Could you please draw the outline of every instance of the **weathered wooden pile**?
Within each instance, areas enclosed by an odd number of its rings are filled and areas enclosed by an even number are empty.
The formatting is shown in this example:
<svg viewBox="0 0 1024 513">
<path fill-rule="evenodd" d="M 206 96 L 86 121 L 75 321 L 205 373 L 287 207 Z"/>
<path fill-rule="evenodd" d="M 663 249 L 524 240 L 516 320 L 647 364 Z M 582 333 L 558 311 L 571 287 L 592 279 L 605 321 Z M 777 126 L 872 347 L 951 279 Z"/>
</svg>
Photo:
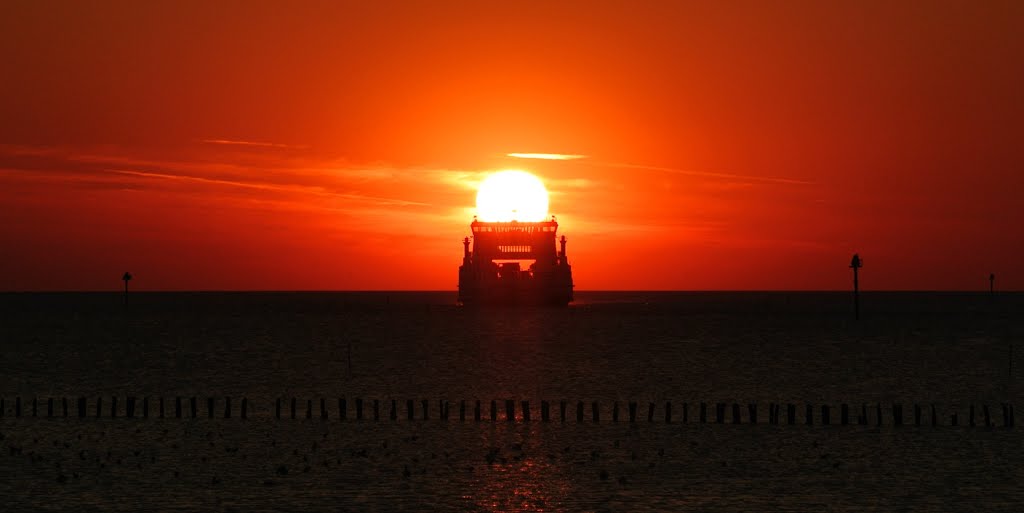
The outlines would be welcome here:
<svg viewBox="0 0 1024 513">
<path fill-rule="evenodd" d="M 109 418 L 145 419 L 154 418 L 197 419 L 203 412 L 206 418 L 231 418 L 236 413 L 241 420 L 260 415 L 246 398 L 242 397 L 235 409 L 231 397 L 217 398 L 207 397 L 201 413 L 198 397 L 155 398 L 126 396 L 123 410 L 116 395 L 105 408 L 103 396 L 90 401 L 85 397 L 78 397 L 71 409 L 67 397 L 31 399 L 31 415 L 23 414 L 22 397 L 16 397 L 10 412 L 4 398 L 0 398 L 0 417 L 43 417 L 102 418 L 107 411 Z M 338 399 L 334 413 L 340 421 L 382 420 L 382 406 L 386 411 L 388 421 L 398 421 L 400 416 L 408 421 L 431 420 L 430 400 L 421 398 L 419 409 L 414 399 L 405 399 L 403 409 L 396 398 L 384 403 L 379 399 L 366 400 L 356 397 L 351 403 L 344 397 Z M 519 401 L 518 414 L 515 400 L 505 399 L 503 413 L 499 409 L 499 401 L 491 400 L 485 416 L 483 403 L 476 399 L 471 405 L 465 400 L 458 401 L 458 421 L 486 421 L 531 422 L 533 411 L 529 400 Z M 856 418 L 852 418 L 850 404 L 839 404 L 838 425 L 870 425 L 872 418 L 875 426 L 904 426 L 905 417 L 902 403 L 894 403 L 886 407 L 879 403 L 873 403 L 874 415 L 869 417 L 869 404 L 862 403 Z M 693 421 L 700 424 L 759 424 L 759 404 L 747 403 L 745 418 L 739 403 L 714 403 L 713 419 L 709 417 L 709 402 L 694 403 L 697 416 Z M 316 410 L 313 399 L 306 399 L 303 406 L 295 397 L 288 399 L 275 398 L 273 405 L 273 419 L 312 419 L 329 420 L 332 412 L 327 398 L 319 398 Z M 656 402 L 646 403 L 646 422 L 691 423 L 690 403 L 666 401 L 658 416 Z M 604 407 L 597 400 L 589 403 L 590 422 L 600 423 L 603 411 L 610 412 L 611 422 L 627 421 L 633 424 L 644 419 L 639 402 L 628 402 L 625 418 L 621 414 L 619 401 Z M 587 406 L 583 401 L 559 401 L 557 415 L 552 419 L 551 401 L 540 401 L 540 421 L 569 421 L 570 406 L 575 408 L 575 422 L 585 422 Z M 942 423 L 935 403 L 928 405 L 927 415 L 920 404 L 914 403 L 912 421 L 914 426 L 960 425 L 959 411 L 949 412 L 948 423 Z M 793 403 L 768 403 L 767 425 L 798 425 L 798 406 Z M 803 425 L 833 425 L 833 405 L 823 404 L 817 414 L 813 404 L 805 404 L 801 420 Z M 996 427 L 988 404 L 981 404 L 980 413 L 973 403 L 967 409 L 966 426 Z M 1002 427 L 1011 428 L 1015 425 L 1013 404 L 1000 403 Z M 452 419 L 449 400 L 440 399 L 435 410 L 438 420 L 447 421 Z M 885 421 L 885 410 L 890 411 L 889 422 Z M 40 411 L 40 404 L 45 404 L 45 416 Z"/>
</svg>

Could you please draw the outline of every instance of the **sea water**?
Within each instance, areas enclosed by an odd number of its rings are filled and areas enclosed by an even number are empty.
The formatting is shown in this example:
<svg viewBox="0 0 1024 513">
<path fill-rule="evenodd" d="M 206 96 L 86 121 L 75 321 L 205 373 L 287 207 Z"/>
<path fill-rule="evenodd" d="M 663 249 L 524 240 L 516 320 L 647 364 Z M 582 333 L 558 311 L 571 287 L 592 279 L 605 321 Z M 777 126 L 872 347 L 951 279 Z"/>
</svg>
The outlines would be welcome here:
<svg viewBox="0 0 1024 513">
<path fill-rule="evenodd" d="M 1018 380 L 1024 345 L 1024 294 L 863 293 L 859 321 L 848 293 L 580 293 L 569 308 L 472 309 L 456 306 L 454 293 L 368 293 L 132 293 L 126 303 L 120 294 L 0 294 L 0 395 L 5 401 L 0 429 L 0 510 L 413 511 L 696 511 L 920 509 L 933 510 L 1018 510 L 1024 496 L 1021 430 L 1003 428 L 1002 404 L 1023 405 Z M 781 425 L 768 424 L 771 403 L 782 405 Z M 88 398 L 88 418 L 77 419 L 77 397 Z M 505 400 L 515 400 L 516 422 L 505 422 Z M 903 426 L 893 425 L 892 404 L 903 405 Z M 840 404 L 849 404 L 851 425 L 840 425 Z M 173 418 L 173 401 L 184 398 L 184 419 Z M 540 401 L 551 404 L 551 422 L 540 421 Z M 135 419 L 125 418 L 127 397 L 136 397 Z M 727 405 L 725 424 L 714 422 L 717 403 Z M 821 426 L 822 405 L 831 407 L 831 426 Z M 363 400 L 364 420 L 355 421 L 355 398 Z M 628 422 L 628 403 L 638 403 L 637 422 Z M 796 425 L 787 425 L 787 404 L 797 409 Z M 348 420 L 339 420 L 338 400 L 345 397 Z M 531 422 L 522 421 L 522 401 L 530 401 Z M 141 398 L 149 397 L 149 419 L 141 419 Z M 758 405 L 758 424 L 750 425 L 749 404 Z M 191 397 L 197 397 L 199 418 L 189 418 Z M 215 418 L 207 418 L 206 399 L 215 398 Z M 706 403 L 709 423 L 699 423 L 698 407 Z M 914 426 L 914 404 L 922 408 L 922 426 Z M 441 421 L 440 401 L 448 401 L 450 418 Z M 232 398 L 232 418 L 223 418 L 226 397 Z M 992 428 L 983 424 L 982 407 L 990 408 Z M 498 422 L 490 422 L 491 400 L 497 401 Z M 407 400 L 413 400 L 415 421 L 406 419 Z M 55 418 L 46 417 L 49 398 L 55 399 Z M 740 406 L 740 424 L 733 424 L 732 404 Z M 665 403 L 672 403 L 672 423 L 665 423 Z M 16 397 L 21 397 L 21 418 L 13 418 Z M 292 397 L 297 401 L 297 420 L 289 418 Z M 466 401 L 466 422 L 459 421 L 460 401 Z M 373 420 L 372 401 L 377 399 L 381 420 Z M 577 423 L 576 408 L 582 401 L 585 421 Z M 247 419 L 239 419 L 241 399 L 247 402 Z M 479 399 L 484 421 L 472 420 Z M 165 400 L 165 418 L 157 418 L 160 397 Z M 71 416 L 63 418 L 62 399 L 67 397 Z M 813 426 L 805 423 L 806 406 L 811 404 Z M 560 402 L 567 402 L 566 422 L 560 419 Z M 397 407 L 397 421 L 389 420 L 392 399 Z M 969 426 L 970 405 L 975 405 L 975 427 Z M 117 418 L 108 410 L 118 396 Z M 933 404 L 939 426 L 930 425 Z M 601 421 L 591 420 L 595 402 Z M 329 418 L 321 420 L 320 399 Z"/>
</svg>

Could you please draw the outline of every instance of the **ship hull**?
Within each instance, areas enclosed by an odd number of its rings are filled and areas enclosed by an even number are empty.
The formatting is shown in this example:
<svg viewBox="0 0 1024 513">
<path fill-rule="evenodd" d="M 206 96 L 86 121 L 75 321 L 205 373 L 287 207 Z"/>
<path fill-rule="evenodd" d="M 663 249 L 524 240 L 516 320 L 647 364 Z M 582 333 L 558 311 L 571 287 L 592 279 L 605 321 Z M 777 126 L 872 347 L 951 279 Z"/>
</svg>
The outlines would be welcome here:
<svg viewBox="0 0 1024 513">
<path fill-rule="evenodd" d="M 527 306 L 565 306 L 573 301 L 573 289 L 571 273 L 568 269 L 547 277 L 538 277 L 528 281 L 515 281 L 487 280 L 475 278 L 471 269 L 460 268 L 460 274 L 458 302 L 463 305 L 496 306 L 522 305 Z"/>
</svg>

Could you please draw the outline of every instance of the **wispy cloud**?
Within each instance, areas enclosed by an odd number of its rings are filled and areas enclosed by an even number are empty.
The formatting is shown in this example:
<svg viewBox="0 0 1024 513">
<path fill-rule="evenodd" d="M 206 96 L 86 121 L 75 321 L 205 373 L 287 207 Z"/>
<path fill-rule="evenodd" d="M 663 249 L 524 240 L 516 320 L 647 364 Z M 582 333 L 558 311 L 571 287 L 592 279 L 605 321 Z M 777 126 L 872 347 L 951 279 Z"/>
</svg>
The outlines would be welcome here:
<svg viewBox="0 0 1024 513">
<path fill-rule="evenodd" d="M 658 171 L 676 174 L 706 177 L 733 180 L 796 185 L 814 185 L 815 182 L 783 177 L 773 177 L 706 171 L 682 169 L 669 167 L 610 162 L 595 162 L 594 164 L 599 166 L 619 168 Z"/>
<path fill-rule="evenodd" d="M 342 199 L 363 201 L 382 206 L 431 206 L 427 203 L 399 199 L 330 191 L 322 187 L 297 185 L 289 185 L 241 181 L 201 177 L 187 175 L 149 172 L 132 170 L 110 169 L 109 172 L 118 174 L 156 179 L 187 181 L 199 183 L 269 191 L 301 193 Z"/>
<path fill-rule="evenodd" d="M 509 153 L 505 156 L 516 158 L 525 159 L 556 160 L 575 160 L 587 158 L 587 155 L 571 154 L 541 153 Z"/>
<path fill-rule="evenodd" d="M 205 139 L 200 142 L 208 144 L 242 146 L 275 148 L 290 149 L 305 149 L 309 146 L 301 145 L 293 145 L 278 143 L 255 141 L 236 140 L 226 139 Z"/>
</svg>

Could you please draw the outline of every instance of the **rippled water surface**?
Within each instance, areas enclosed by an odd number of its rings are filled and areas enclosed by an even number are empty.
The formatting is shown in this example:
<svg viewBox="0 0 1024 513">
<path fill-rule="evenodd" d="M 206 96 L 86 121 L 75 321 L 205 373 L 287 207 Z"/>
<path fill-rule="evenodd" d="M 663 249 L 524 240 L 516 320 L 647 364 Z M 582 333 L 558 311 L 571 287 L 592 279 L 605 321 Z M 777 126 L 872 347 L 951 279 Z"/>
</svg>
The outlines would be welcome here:
<svg viewBox="0 0 1024 513">
<path fill-rule="evenodd" d="M 135 294 L 125 309 L 118 294 L 0 294 L 0 395 L 5 401 L 0 427 L 0 510 L 411 511 L 436 510 L 487 511 L 1018 510 L 1024 499 L 1021 430 L 1003 428 L 1002 403 L 1021 405 L 1018 381 L 1024 348 L 1023 297 L 928 293 L 864 294 L 862 321 L 852 321 L 848 295 L 828 293 L 580 293 L 577 304 L 565 309 L 474 310 L 454 306 L 452 293 Z M 768 425 L 768 403 L 797 404 L 797 425 Z M 714 403 L 741 404 L 741 424 L 714 424 Z M 128 397 L 149 398 L 150 419 L 125 418 Z M 504 399 L 516 399 L 517 422 L 504 422 Z M 839 426 L 839 404 L 851 404 L 851 425 Z M 553 422 L 540 422 L 540 400 L 551 401 Z M 893 426 L 891 404 L 904 405 L 904 426 Z M 698 403 L 709 403 L 711 424 L 698 423 Z M 365 420 L 354 421 L 354 398 L 365 399 Z M 185 398 L 184 419 L 172 418 L 175 397 Z M 638 423 L 626 422 L 629 401 L 639 402 Z M 77 419 L 76 397 L 88 400 L 88 418 Z M 820 406 L 832 407 L 832 425 L 821 426 Z M 346 397 L 349 420 L 338 420 L 338 398 Z M 482 400 L 484 422 L 472 421 L 474 401 Z M 449 400 L 450 420 L 440 421 L 439 400 Z M 406 420 L 405 400 L 414 399 L 416 421 Z M 522 421 L 521 400 L 530 400 L 532 421 Z M 758 404 L 758 425 L 750 425 L 747 404 Z M 914 426 L 912 405 L 922 405 L 923 426 Z M 815 425 L 803 424 L 807 403 L 814 405 Z M 188 418 L 190 397 L 197 397 L 199 419 Z M 490 400 L 498 400 L 499 422 L 489 421 Z M 232 418 L 223 419 L 224 397 L 233 398 Z M 576 401 L 585 402 L 585 422 L 576 422 Z M 381 421 L 372 420 L 372 400 L 381 401 Z M 990 407 L 992 428 L 983 426 L 982 405 Z M 207 418 L 207 397 L 215 397 L 215 418 Z M 467 400 L 467 422 L 459 421 L 458 404 Z M 397 422 L 387 419 L 393 398 L 399 408 Z M 239 419 L 240 399 L 246 398 L 249 419 Z M 157 418 L 158 398 L 165 398 L 166 419 Z M 976 427 L 967 426 L 970 405 L 976 405 Z M 665 424 L 666 402 L 673 403 L 673 423 Z M 275 419 L 275 400 L 282 399 L 284 419 Z M 558 419 L 561 400 L 567 400 L 567 422 Z M 46 418 L 49 398 L 55 398 L 55 418 Z M 69 398 L 70 418 L 62 418 L 63 397 Z M 613 403 L 621 408 L 619 422 L 610 421 Z M 289 419 L 292 397 L 296 397 L 298 419 Z M 117 418 L 110 418 L 110 402 L 118 396 Z M 320 419 L 319 399 L 328 407 L 328 420 Z M 602 419 L 594 424 L 591 409 L 596 401 Z M 884 405 L 882 425 L 877 426 L 876 404 Z M 856 424 L 866 403 L 868 425 Z M 422 420 L 421 400 L 428 400 L 428 420 Z M 21 418 L 14 418 L 16 397 L 21 397 Z M 654 423 L 647 420 L 647 406 L 656 406 Z M 306 419 L 306 400 L 313 401 L 312 419 Z M 96 398 L 102 398 L 101 418 L 95 418 Z M 930 426 L 933 403 L 939 426 Z"/>
</svg>

